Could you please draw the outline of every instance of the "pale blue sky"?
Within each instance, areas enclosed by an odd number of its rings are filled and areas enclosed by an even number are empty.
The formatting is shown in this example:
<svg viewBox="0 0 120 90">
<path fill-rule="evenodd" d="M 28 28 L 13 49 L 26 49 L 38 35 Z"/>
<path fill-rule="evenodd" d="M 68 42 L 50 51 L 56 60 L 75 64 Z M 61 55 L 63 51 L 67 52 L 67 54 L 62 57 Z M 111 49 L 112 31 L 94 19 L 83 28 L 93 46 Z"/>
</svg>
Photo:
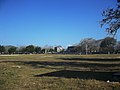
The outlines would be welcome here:
<svg viewBox="0 0 120 90">
<path fill-rule="evenodd" d="M 99 39 L 104 38 L 108 35 L 107 34 L 104 29 L 106 28 L 100 28 L 100 26 L 99 21 L 102 19 L 101 12 L 107 8 L 116 6 L 116 0 L 0 0 L 0 44 L 5 45 L 28 45 L 32 44 L 34 45 L 43 46 L 47 44 L 50 45 L 61 45 L 65 47 L 65 46 L 70 45 L 77 43 L 79 43 L 81 39 L 88 38 L 92 38 Z"/>
</svg>

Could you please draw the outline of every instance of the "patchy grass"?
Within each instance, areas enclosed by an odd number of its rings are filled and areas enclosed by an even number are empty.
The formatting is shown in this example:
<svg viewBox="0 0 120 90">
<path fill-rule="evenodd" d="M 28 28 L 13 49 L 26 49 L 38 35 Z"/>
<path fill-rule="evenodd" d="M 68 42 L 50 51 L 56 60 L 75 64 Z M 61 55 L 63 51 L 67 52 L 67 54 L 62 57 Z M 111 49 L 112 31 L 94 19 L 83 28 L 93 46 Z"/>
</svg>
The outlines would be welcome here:
<svg viewBox="0 0 120 90">
<path fill-rule="evenodd" d="M 113 73 L 118 72 L 120 72 L 120 58 L 119 60 L 120 55 L 119 54 L 113 55 L 58 55 L 44 54 L 38 55 L 26 55 L 0 56 L 0 89 L 3 90 L 120 90 L 120 83 L 116 82 L 107 82 L 108 80 L 110 81 L 114 80 L 112 78 Z"/>
</svg>

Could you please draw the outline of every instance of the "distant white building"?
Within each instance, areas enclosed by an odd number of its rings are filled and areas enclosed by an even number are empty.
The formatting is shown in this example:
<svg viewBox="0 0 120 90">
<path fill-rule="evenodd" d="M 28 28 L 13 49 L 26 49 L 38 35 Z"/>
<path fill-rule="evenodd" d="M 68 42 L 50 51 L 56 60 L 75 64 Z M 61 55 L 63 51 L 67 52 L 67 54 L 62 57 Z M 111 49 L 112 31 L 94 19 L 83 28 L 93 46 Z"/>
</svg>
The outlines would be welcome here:
<svg viewBox="0 0 120 90">
<path fill-rule="evenodd" d="M 60 52 L 64 50 L 65 49 L 61 46 L 58 46 L 54 47 L 54 49 L 56 52 Z"/>
</svg>

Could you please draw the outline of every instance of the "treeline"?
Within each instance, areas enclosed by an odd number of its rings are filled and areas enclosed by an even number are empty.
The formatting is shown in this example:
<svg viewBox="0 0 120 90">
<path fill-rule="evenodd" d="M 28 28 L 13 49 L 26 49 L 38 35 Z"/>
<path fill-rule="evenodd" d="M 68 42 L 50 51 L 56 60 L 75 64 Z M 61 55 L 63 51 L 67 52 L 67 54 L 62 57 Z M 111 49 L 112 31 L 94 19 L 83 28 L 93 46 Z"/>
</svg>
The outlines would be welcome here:
<svg viewBox="0 0 120 90">
<path fill-rule="evenodd" d="M 0 45 L 0 53 L 3 54 L 18 54 L 16 53 L 20 54 L 25 53 L 23 54 L 27 53 L 25 54 L 29 53 L 33 53 L 34 52 L 39 53 L 41 51 L 41 47 L 36 47 L 32 45 L 29 45 L 25 47 L 21 47 L 11 46 L 4 46 Z"/>
<path fill-rule="evenodd" d="M 63 50 L 64 49 L 60 47 L 62 46 L 51 47 L 47 47 L 43 48 L 38 46 L 31 45 L 19 47 L 13 46 L 6 46 L 0 45 L 0 54 L 40 54 L 44 53 L 42 54 L 47 53 L 51 53 L 62 52 Z"/>
<path fill-rule="evenodd" d="M 82 54 L 109 54 L 116 53 L 120 53 L 120 41 L 118 41 L 115 39 L 111 37 L 106 37 L 106 38 L 98 40 L 96 40 L 92 38 L 86 38 L 82 40 L 81 41 L 79 44 L 73 46 L 69 46 L 66 51 L 66 53 L 71 53 L 75 54 L 73 53 Z"/>
<path fill-rule="evenodd" d="M 53 53 L 69 54 L 105 54 L 120 53 L 120 41 L 118 41 L 115 39 L 111 37 L 107 37 L 103 39 L 96 40 L 92 38 L 86 38 L 80 41 L 81 42 L 76 45 L 66 47 L 68 48 L 66 49 L 65 50 L 62 46 L 58 45 L 60 46 L 50 46 L 43 48 L 38 46 L 30 45 L 21 47 L 11 46 L 6 46 L 0 45 L 0 54 L 38 54 L 51 53 L 55 54 Z"/>
</svg>

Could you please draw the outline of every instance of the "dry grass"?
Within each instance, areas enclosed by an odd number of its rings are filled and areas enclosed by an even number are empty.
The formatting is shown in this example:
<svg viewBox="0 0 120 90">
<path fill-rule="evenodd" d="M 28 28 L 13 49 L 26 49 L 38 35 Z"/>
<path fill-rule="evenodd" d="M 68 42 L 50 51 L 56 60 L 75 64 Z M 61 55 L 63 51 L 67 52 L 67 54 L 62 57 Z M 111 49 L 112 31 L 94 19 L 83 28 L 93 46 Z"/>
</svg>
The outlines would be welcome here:
<svg viewBox="0 0 120 90">
<path fill-rule="evenodd" d="M 44 55 L 26 55 L 0 56 L 0 90 L 120 90 L 120 83 L 112 82 L 107 83 L 107 79 L 108 80 L 112 81 L 112 74 L 115 72 L 120 72 L 120 59 L 117 57 L 120 57 L 120 55 L 46 55 L 42 54 Z"/>
</svg>

